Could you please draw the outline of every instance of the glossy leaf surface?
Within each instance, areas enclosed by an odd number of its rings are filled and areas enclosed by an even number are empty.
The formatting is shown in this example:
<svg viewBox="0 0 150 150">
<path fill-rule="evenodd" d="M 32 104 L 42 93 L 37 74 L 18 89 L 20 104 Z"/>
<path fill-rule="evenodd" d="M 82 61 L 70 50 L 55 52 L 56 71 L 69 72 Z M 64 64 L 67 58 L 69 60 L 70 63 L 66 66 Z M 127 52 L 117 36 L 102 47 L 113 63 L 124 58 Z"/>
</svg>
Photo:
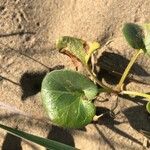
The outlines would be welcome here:
<svg viewBox="0 0 150 150">
<path fill-rule="evenodd" d="M 92 102 L 93 98 L 94 99 L 98 92 L 97 86 L 89 79 L 85 76 L 74 71 L 66 70 L 60 70 L 58 71 L 53 71 L 48 74 L 47 74 L 42 83 L 42 88 L 41 90 L 43 103 L 46 110 L 52 122 L 57 125 L 62 127 L 71 128 L 79 128 L 84 126 L 91 122 L 95 114 L 95 107 Z"/>
</svg>

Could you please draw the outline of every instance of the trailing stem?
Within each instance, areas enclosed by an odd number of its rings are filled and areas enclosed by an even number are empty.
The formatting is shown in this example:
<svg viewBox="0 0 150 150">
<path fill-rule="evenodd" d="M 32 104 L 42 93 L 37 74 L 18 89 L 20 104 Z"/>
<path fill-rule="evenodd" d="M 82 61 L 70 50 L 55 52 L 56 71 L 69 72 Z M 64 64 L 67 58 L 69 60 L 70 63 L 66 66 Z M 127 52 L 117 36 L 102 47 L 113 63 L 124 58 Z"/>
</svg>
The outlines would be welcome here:
<svg viewBox="0 0 150 150">
<path fill-rule="evenodd" d="M 150 95 L 148 94 L 138 92 L 132 91 L 123 91 L 119 93 L 122 94 L 131 95 L 143 97 L 148 99 L 150 102 Z"/>
<path fill-rule="evenodd" d="M 139 51 L 138 49 L 132 57 L 130 61 L 123 74 L 118 84 L 115 89 L 117 91 L 121 91 L 122 87 L 123 84 L 127 76 L 128 75 L 131 68 L 135 62 L 138 57 L 143 51 L 141 48 Z"/>
<path fill-rule="evenodd" d="M 99 80 L 98 80 L 94 74 L 92 72 L 89 66 L 87 64 L 86 67 L 88 72 L 96 83 L 104 89 L 104 91 L 109 93 L 113 91 L 114 90 L 110 88 L 105 85 Z"/>
</svg>

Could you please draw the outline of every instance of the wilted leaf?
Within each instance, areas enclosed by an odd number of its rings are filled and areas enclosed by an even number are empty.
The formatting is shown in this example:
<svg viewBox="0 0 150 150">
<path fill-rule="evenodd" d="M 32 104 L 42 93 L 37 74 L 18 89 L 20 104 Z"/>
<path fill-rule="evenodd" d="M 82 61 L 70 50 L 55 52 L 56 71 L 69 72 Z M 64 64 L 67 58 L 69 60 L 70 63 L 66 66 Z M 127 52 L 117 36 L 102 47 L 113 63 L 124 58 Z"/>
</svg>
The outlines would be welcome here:
<svg viewBox="0 0 150 150">
<path fill-rule="evenodd" d="M 60 52 L 62 52 L 70 56 L 74 56 L 80 61 L 84 64 L 88 64 L 87 63 L 91 55 L 94 51 L 100 47 L 99 43 L 95 42 L 91 43 L 93 42 L 86 42 L 81 39 L 76 38 L 67 36 L 63 36 L 63 38 L 62 36 L 59 40 L 58 39 L 56 44 L 58 49 L 60 49 Z"/>
<path fill-rule="evenodd" d="M 1 128 L 12 134 L 16 136 L 24 139 L 29 141 L 40 145 L 50 150 L 77 150 L 77 149 L 72 147 L 68 145 L 67 145 L 51 140 L 40 137 L 30 134 L 27 133 L 16 129 L 14 129 L 10 127 L 0 124 L 0 128 Z M 10 148 L 11 150 L 11 147 Z"/>
<path fill-rule="evenodd" d="M 89 79 L 85 76 L 76 72 L 67 70 L 61 70 L 57 71 L 53 71 L 48 74 L 47 74 L 42 83 L 42 88 L 41 90 L 43 102 L 45 108 L 50 118 L 53 123 L 59 126 L 71 128 L 79 128 L 84 126 L 91 122 L 95 114 L 95 107 L 92 102 L 92 101 L 95 97 L 97 94 L 98 90 L 95 84 Z"/>
<path fill-rule="evenodd" d="M 150 102 L 148 102 L 146 106 L 147 111 L 150 113 Z"/>
</svg>

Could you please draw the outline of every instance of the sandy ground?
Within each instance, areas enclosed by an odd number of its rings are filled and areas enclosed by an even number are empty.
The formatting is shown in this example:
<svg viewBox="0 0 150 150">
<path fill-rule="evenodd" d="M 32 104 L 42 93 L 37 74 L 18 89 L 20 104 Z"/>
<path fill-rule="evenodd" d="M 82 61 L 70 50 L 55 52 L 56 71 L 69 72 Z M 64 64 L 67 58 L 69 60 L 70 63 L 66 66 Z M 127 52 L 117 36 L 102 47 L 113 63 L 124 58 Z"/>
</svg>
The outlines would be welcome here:
<svg viewBox="0 0 150 150">
<path fill-rule="evenodd" d="M 38 135 L 66 143 L 83 150 L 127 150 L 144 149 L 143 145 L 145 138 L 136 131 L 143 128 L 149 130 L 150 130 L 149 122 L 147 118 L 148 117 L 143 105 L 145 103 L 139 99 L 135 102 L 133 99 L 125 98 L 120 98 L 120 102 L 117 111 L 119 113 L 114 120 L 110 117 L 106 116 L 100 120 L 95 124 L 90 124 L 81 130 L 67 130 L 54 126 L 48 121 L 43 109 L 40 96 L 40 84 L 46 72 L 55 69 L 60 69 L 64 67 L 74 69 L 74 68 L 69 58 L 57 52 L 55 48 L 55 40 L 59 37 L 63 35 L 75 36 L 89 41 L 96 40 L 104 44 L 109 40 L 120 39 L 122 36 L 121 30 L 124 23 L 129 22 L 141 23 L 150 22 L 150 0 L 130 0 L 126 1 L 122 0 L 34 0 L 30 1 L 24 0 L 0 0 L 0 74 L 2 77 L 0 83 L 0 107 L 8 110 L 1 110 L 0 117 L 1 122 L 10 126 Z M 16 138 L 0 130 L 0 145 L 2 150 L 38 150 L 43 148 Z M 119 49 L 120 54 L 124 55 L 126 54 L 120 52 L 126 48 L 129 48 L 124 40 L 118 40 L 113 48 Z M 96 102 L 100 108 L 99 111 L 105 110 L 105 107 L 110 108 L 114 101 L 110 98 L 110 102 L 100 103 Z M 148 93 L 150 88 L 145 88 L 142 84 L 142 90 L 145 89 Z"/>
</svg>

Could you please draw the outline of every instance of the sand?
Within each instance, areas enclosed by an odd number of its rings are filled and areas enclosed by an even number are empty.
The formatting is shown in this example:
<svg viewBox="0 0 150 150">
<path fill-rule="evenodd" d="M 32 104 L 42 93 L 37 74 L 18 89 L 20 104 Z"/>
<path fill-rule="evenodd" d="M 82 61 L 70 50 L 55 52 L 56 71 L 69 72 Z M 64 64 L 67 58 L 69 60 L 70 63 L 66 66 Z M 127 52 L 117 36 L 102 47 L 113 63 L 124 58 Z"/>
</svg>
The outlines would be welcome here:
<svg viewBox="0 0 150 150">
<path fill-rule="evenodd" d="M 22 0 L 0 0 L 0 74 L 2 78 L 0 82 L 0 105 L 2 109 L 0 115 L 0 119 L 2 123 L 43 137 L 47 137 L 76 147 L 83 150 L 126 150 L 143 149 L 143 144 L 146 140 L 146 138 L 136 131 L 143 128 L 150 130 L 149 123 L 143 104 L 146 104 L 141 100 L 133 101 L 128 98 L 120 98 L 120 102 L 117 111 L 119 114 L 114 120 L 108 116 L 101 119 L 95 124 L 91 123 L 81 130 L 67 130 L 51 125 L 43 108 L 41 103 L 40 86 L 42 80 L 46 72 L 55 69 L 67 68 L 74 69 L 74 66 L 68 57 L 59 53 L 55 47 L 55 42 L 57 38 L 64 35 L 73 36 L 89 41 L 99 41 L 103 45 L 110 40 L 117 40 L 114 45 L 110 45 L 115 49 L 119 49 L 121 56 L 127 55 L 124 51 L 126 48 L 132 51 L 122 37 L 122 33 L 121 31 L 124 23 L 128 22 L 132 22 L 141 24 L 150 22 L 150 0 L 130 0 L 126 1 L 122 0 L 47 0 L 34 0 L 30 1 Z M 2 150 L 34 150 L 45 149 L 43 148 L 12 136 L 0 129 L 0 145 Z M 114 102 L 110 99 L 110 102 L 100 103 L 97 102 L 99 107 L 105 107 L 110 108 Z M 150 92 L 149 88 L 146 90 Z M 143 85 L 139 87 L 145 87 Z"/>
</svg>

